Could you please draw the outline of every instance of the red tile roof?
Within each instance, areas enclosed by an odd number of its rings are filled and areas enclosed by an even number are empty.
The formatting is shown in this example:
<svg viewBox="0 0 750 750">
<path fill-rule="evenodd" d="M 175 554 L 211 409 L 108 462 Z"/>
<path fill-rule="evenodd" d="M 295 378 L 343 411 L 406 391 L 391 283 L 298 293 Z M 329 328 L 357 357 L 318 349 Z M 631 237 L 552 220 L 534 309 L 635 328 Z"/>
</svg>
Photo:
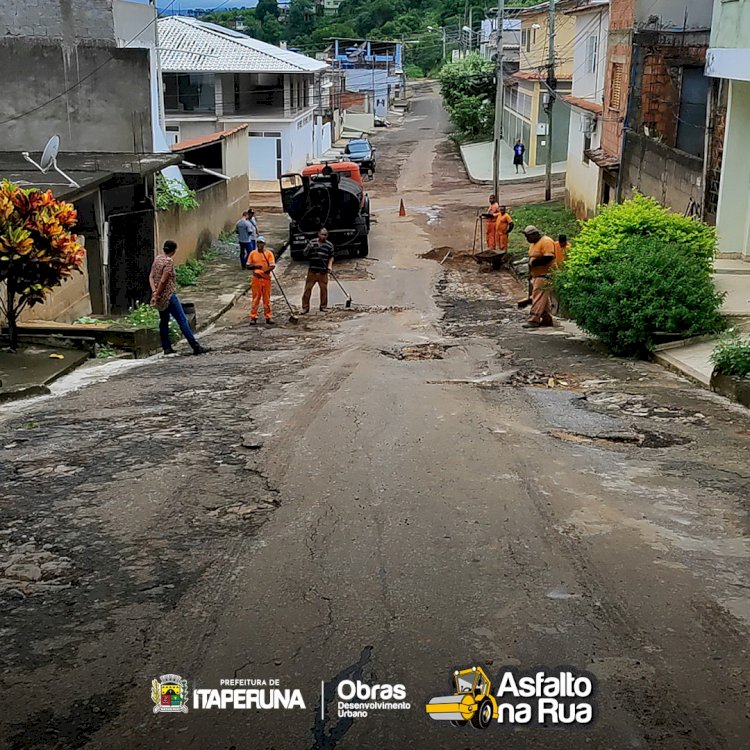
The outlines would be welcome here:
<svg viewBox="0 0 750 750">
<path fill-rule="evenodd" d="M 560 98 L 572 106 L 601 116 L 603 110 L 602 105 L 593 101 L 570 95 L 561 95 Z"/>
<path fill-rule="evenodd" d="M 600 148 L 598 149 L 586 151 L 587 157 L 601 168 L 610 168 L 619 167 L 620 163 L 619 157 L 610 154 Z"/>
<path fill-rule="evenodd" d="M 247 124 L 243 124 L 235 128 L 181 141 L 171 146 L 171 150 L 180 152 L 189 150 L 211 144 L 223 140 L 239 131 L 247 128 Z"/>
</svg>

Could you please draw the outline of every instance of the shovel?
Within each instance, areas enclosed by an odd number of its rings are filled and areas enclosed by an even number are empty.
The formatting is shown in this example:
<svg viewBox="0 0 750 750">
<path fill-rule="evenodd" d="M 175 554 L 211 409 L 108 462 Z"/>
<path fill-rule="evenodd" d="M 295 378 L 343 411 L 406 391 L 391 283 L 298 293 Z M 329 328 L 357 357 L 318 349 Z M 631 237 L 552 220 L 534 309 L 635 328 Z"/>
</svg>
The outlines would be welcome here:
<svg viewBox="0 0 750 750">
<path fill-rule="evenodd" d="M 345 305 L 345 308 L 349 309 L 351 308 L 352 300 L 351 296 L 349 295 L 341 284 L 336 276 L 332 270 L 328 271 L 347 298 Z"/>
<path fill-rule="evenodd" d="M 284 290 L 277 277 L 273 269 L 271 272 L 275 282 L 279 289 L 290 311 L 289 322 L 295 324 L 299 322 L 299 319 L 294 312 L 294 310 L 286 295 Z"/>
<path fill-rule="evenodd" d="M 524 309 L 532 304 L 531 292 L 532 288 L 532 283 L 531 278 L 529 275 L 528 286 L 528 298 L 520 301 L 517 304 L 518 309 Z"/>
</svg>

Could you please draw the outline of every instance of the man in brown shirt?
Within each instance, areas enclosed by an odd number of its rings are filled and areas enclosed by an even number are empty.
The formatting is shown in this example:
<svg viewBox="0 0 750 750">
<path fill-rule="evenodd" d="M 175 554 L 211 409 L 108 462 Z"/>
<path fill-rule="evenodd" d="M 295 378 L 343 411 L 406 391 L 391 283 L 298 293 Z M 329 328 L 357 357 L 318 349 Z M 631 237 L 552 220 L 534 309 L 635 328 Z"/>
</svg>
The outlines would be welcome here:
<svg viewBox="0 0 750 750">
<path fill-rule="evenodd" d="M 170 316 L 176 320 L 183 334 L 193 350 L 194 355 L 199 355 L 208 351 L 195 339 L 179 299 L 176 293 L 177 287 L 174 263 L 174 256 L 178 246 L 173 240 L 167 240 L 164 244 L 162 255 L 157 256 L 153 262 L 149 278 L 150 287 L 152 292 L 151 305 L 159 311 L 160 319 L 160 334 L 162 346 L 165 355 L 175 353 L 172 347 L 169 334 L 169 324 Z"/>
<path fill-rule="evenodd" d="M 537 227 L 531 225 L 522 230 L 529 244 L 529 271 L 532 283 L 532 303 L 529 320 L 523 327 L 528 328 L 535 328 L 554 325 L 551 313 L 552 289 L 550 278 L 550 273 L 555 264 L 556 259 L 555 250 L 555 242 L 549 236 L 543 235 Z"/>
</svg>

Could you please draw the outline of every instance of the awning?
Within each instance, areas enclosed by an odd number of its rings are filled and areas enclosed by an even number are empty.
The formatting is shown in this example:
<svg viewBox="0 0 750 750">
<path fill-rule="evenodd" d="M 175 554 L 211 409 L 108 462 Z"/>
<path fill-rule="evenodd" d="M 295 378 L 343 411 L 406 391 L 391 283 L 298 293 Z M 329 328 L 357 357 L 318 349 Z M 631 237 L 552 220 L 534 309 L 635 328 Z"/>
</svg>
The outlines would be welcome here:
<svg viewBox="0 0 750 750">
<path fill-rule="evenodd" d="M 620 163 L 619 157 L 607 153 L 603 149 L 599 148 L 600 149 L 588 150 L 585 151 L 585 155 L 599 167 L 605 169 L 619 169 Z"/>
<path fill-rule="evenodd" d="M 28 188 L 51 189 L 55 197 L 70 200 L 86 195 L 117 174 L 149 175 L 181 162 L 183 157 L 179 154 L 142 154 L 102 152 L 101 153 L 61 152 L 57 158 L 58 166 L 81 187 L 73 187 L 66 183 L 60 175 L 52 171 L 43 173 L 28 163 L 19 152 L 0 152 L 0 179 L 6 178 L 20 187 Z M 32 158 L 39 158 L 39 154 L 32 154 Z"/>
</svg>

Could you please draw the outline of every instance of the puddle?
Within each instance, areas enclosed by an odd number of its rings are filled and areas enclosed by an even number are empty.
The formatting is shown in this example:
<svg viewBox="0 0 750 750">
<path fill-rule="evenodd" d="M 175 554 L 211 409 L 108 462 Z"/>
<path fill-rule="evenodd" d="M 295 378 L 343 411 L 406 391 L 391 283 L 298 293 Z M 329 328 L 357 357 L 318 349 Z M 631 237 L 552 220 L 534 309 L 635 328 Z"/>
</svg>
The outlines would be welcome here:
<svg viewBox="0 0 750 750">
<path fill-rule="evenodd" d="M 402 347 L 397 350 L 381 350 L 382 354 L 389 357 L 404 361 L 444 359 L 444 355 L 449 347 L 447 345 L 434 343 L 427 343 Z"/>
</svg>

